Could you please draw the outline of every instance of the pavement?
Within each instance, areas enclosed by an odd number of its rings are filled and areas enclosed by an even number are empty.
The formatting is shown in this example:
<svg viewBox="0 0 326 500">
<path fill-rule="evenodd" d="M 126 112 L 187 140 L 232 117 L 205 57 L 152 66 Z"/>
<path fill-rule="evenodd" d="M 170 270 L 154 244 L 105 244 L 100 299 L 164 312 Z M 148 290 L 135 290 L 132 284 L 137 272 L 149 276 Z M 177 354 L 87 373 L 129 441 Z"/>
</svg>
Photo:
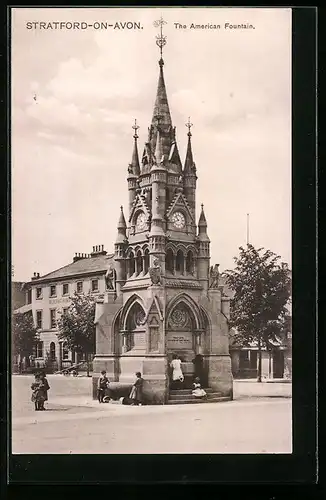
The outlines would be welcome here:
<svg viewBox="0 0 326 500">
<path fill-rule="evenodd" d="M 134 407 L 121 405 L 117 403 L 101 404 L 91 399 L 91 378 L 83 377 L 65 377 L 58 375 L 48 375 L 50 390 L 45 412 L 35 412 L 30 400 L 32 376 L 12 376 L 12 453 L 88 454 L 121 453 L 282 453 L 292 453 L 292 427 L 291 384 L 278 383 L 274 384 L 234 381 L 234 401 L 196 405 L 174 405 Z"/>
</svg>

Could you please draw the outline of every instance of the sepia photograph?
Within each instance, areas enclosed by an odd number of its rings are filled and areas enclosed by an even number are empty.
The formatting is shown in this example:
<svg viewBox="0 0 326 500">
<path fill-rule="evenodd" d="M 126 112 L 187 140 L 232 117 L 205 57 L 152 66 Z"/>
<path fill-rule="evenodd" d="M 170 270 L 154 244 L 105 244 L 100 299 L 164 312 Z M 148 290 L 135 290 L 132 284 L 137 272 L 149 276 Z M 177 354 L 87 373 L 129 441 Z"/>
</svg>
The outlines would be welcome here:
<svg viewBox="0 0 326 500">
<path fill-rule="evenodd" d="M 19 7 L 11 9 L 11 320 L 11 445 L 13 454 L 293 454 L 292 429 L 292 14 L 291 8 L 82 8 L 58 8 Z"/>
</svg>

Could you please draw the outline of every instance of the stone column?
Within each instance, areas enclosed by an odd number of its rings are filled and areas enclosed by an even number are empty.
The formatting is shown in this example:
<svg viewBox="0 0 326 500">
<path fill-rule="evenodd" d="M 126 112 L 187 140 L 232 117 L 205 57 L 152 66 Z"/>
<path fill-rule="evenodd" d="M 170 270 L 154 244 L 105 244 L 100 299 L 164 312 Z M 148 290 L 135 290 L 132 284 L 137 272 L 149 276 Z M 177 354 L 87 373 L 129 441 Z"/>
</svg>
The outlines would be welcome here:
<svg viewBox="0 0 326 500">
<path fill-rule="evenodd" d="M 130 333 L 126 330 L 122 331 L 120 331 L 120 332 L 122 336 L 122 352 L 123 354 L 127 352 L 128 350 L 128 333 Z"/>
</svg>

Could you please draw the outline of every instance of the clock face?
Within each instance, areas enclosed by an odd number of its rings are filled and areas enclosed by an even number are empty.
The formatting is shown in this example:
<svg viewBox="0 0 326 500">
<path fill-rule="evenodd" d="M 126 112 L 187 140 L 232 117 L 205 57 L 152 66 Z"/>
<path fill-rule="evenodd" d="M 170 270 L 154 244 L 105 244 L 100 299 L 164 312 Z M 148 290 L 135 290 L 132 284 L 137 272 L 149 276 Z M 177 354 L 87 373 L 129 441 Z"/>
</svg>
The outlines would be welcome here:
<svg viewBox="0 0 326 500">
<path fill-rule="evenodd" d="M 184 227 L 185 225 L 185 219 L 184 215 L 180 212 L 175 212 L 171 218 L 172 222 L 176 228 L 180 229 Z"/>
<path fill-rule="evenodd" d="M 145 228 L 146 224 L 146 220 L 145 215 L 144 213 L 140 213 L 137 218 L 136 221 L 136 228 L 139 230 L 143 230 Z"/>
</svg>

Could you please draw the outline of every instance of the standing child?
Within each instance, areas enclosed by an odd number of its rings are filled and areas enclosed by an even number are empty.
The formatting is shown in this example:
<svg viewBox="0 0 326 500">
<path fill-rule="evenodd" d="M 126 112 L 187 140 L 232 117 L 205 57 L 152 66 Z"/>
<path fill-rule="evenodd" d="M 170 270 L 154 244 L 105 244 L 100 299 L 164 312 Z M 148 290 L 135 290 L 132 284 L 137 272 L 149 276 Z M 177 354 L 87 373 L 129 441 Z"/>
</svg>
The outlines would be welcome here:
<svg viewBox="0 0 326 500">
<path fill-rule="evenodd" d="M 99 403 L 103 403 L 103 400 L 105 396 L 105 392 L 108 386 L 109 382 L 109 380 L 107 376 L 106 377 L 106 372 L 107 371 L 103 370 L 98 380 L 98 399 Z"/>
<path fill-rule="evenodd" d="M 44 411 L 45 410 L 44 403 L 46 401 L 48 401 L 48 391 L 50 388 L 45 372 L 43 372 L 40 374 L 40 378 L 42 383 L 41 390 L 43 394 L 42 402 L 41 407 L 40 409 Z"/>
<path fill-rule="evenodd" d="M 140 372 L 136 372 L 136 379 L 135 383 L 134 383 L 129 397 L 132 401 L 131 405 L 139 405 L 139 407 L 142 403 L 142 397 L 143 379 Z"/>
<path fill-rule="evenodd" d="M 44 407 L 44 399 L 45 397 L 43 388 L 44 386 L 43 382 L 41 378 L 40 374 L 35 374 L 35 379 L 31 386 L 32 392 L 33 390 L 31 399 L 35 406 L 35 411 L 39 411 L 43 409 Z"/>
</svg>

